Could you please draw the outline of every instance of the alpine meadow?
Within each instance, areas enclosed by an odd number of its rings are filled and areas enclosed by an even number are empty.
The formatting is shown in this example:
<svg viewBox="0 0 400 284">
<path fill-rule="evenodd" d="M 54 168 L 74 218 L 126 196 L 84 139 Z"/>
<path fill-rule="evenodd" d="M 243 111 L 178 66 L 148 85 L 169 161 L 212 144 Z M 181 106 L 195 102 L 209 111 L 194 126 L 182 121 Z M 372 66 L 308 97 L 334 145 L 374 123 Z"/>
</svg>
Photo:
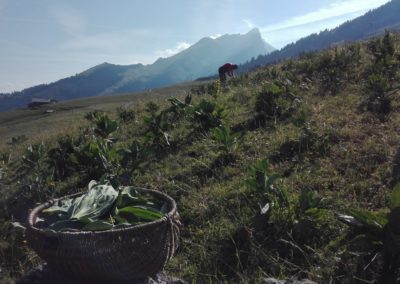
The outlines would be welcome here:
<svg viewBox="0 0 400 284">
<path fill-rule="evenodd" d="M 259 67 L 222 83 L 211 78 L 159 89 L 133 96 L 128 94 L 84 99 L 0 114 L 0 133 L 8 132 L 0 142 L 0 228 L 0 262 L 2 283 L 12 283 L 40 264 L 41 260 L 26 244 L 24 232 L 18 224 L 24 225 L 29 209 L 50 199 L 76 193 L 85 189 L 91 180 L 107 178 L 117 185 L 134 186 L 162 191 L 172 197 L 177 203 L 182 224 L 179 247 L 165 271 L 190 283 L 261 283 L 265 277 L 307 279 L 320 283 L 395 283 L 399 276 L 400 256 L 400 35 L 387 32 L 377 37 L 355 43 L 338 45 L 322 51 L 304 53 L 295 58 Z"/>
</svg>

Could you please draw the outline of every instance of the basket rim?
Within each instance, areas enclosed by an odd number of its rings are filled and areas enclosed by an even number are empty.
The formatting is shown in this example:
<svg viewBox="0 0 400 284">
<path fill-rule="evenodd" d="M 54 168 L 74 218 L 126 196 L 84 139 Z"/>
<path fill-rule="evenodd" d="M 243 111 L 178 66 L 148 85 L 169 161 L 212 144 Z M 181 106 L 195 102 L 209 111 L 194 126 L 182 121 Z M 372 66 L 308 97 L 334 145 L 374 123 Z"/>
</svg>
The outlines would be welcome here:
<svg viewBox="0 0 400 284">
<path fill-rule="evenodd" d="M 162 224 L 167 222 L 176 218 L 177 208 L 176 201 L 172 198 L 166 194 L 157 190 L 149 189 L 138 187 L 133 187 L 134 189 L 144 193 L 149 193 L 157 196 L 169 203 L 171 207 L 168 213 L 165 213 L 163 217 L 157 220 L 140 224 L 119 228 L 106 230 L 102 231 L 57 231 L 49 229 L 43 228 L 39 228 L 35 227 L 36 219 L 39 213 L 44 209 L 49 207 L 58 201 L 63 199 L 75 197 L 79 196 L 85 193 L 86 191 L 81 192 L 68 195 L 58 198 L 52 199 L 33 208 L 28 217 L 28 224 L 27 229 L 41 234 L 45 234 L 50 237 L 52 236 L 57 237 L 63 236 L 67 237 L 88 235 L 112 235 L 116 233 L 120 233 L 146 228 L 155 227 Z"/>
</svg>

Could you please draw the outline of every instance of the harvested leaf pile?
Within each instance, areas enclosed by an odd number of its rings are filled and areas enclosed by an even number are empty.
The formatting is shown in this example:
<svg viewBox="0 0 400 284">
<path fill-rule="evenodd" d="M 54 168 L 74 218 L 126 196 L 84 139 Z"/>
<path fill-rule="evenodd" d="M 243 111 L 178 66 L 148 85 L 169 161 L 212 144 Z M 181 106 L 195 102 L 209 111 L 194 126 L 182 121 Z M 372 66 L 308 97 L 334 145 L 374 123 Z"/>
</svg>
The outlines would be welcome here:
<svg viewBox="0 0 400 284">
<path fill-rule="evenodd" d="M 100 184 L 92 180 L 89 184 L 89 190 L 78 197 L 61 199 L 49 208 L 44 209 L 37 221 L 36 226 L 42 228 L 58 231 L 99 231 L 135 225 L 160 219 L 166 212 L 167 208 L 166 204 L 149 195 L 140 194 L 132 187 L 120 187 L 117 191 L 110 183 Z"/>
</svg>

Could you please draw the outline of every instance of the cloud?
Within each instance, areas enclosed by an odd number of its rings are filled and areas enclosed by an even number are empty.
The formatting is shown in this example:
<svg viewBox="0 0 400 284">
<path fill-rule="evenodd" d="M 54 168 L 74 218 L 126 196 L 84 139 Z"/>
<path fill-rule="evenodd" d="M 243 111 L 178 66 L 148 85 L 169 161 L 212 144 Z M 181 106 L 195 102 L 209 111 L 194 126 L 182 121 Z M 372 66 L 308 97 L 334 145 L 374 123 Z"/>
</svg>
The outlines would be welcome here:
<svg viewBox="0 0 400 284">
<path fill-rule="evenodd" d="M 256 26 L 255 25 L 250 19 L 242 19 L 241 21 L 245 24 L 247 28 L 252 29 Z"/>
<path fill-rule="evenodd" d="M 343 22 L 361 15 L 369 10 L 381 6 L 390 0 L 337 0 L 336 2 L 332 3 L 327 7 L 299 16 L 293 17 L 281 22 L 260 28 L 261 32 L 268 41 L 276 46 L 280 46 L 315 32 L 318 32 L 326 28 L 331 29 Z M 278 43 L 277 37 L 281 39 Z"/>
<path fill-rule="evenodd" d="M 222 34 L 215 34 L 217 35 L 214 35 L 208 36 L 212 39 L 216 39 L 222 36 Z"/>
<path fill-rule="evenodd" d="M 191 46 L 189 43 L 185 42 L 177 42 L 175 48 L 156 51 L 156 56 L 166 58 L 164 57 L 169 57 L 182 51 L 186 49 Z"/>
<path fill-rule="evenodd" d="M 388 2 L 388 0 L 351 0 L 346 2 L 342 1 L 338 1 L 331 4 L 327 8 L 322 8 L 316 11 L 308 13 L 307 14 L 291 18 L 283 22 L 282 22 L 262 28 L 265 33 L 266 32 L 279 30 L 286 29 L 298 26 L 329 19 L 338 17 L 359 12 L 363 12 L 370 9 L 375 8 Z"/>
<path fill-rule="evenodd" d="M 62 29 L 66 33 L 73 36 L 79 36 L 83 34 L 86 28 L 86 21 L 83 15 L 77 10 L 65 5 L 59 5 L 55 6 L 51 6 L 49 11 L 51 15 Z"/>
</svg>

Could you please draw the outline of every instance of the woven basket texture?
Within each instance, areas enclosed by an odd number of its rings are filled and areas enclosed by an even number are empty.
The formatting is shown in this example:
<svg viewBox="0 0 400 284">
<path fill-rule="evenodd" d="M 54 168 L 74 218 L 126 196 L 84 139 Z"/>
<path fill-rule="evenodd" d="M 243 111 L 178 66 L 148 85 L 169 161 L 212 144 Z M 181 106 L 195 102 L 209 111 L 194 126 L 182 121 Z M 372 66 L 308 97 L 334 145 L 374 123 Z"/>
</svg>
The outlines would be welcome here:
<svg viewBox="0 0 400 284">
<path fill-rule="evenodd" d="M 156 196 L 168 204 L 169 212 L 160 220 L 128 227 L 104 231 L 56 232 L 35 227 L 36 218 L 42 210 L 50 206 L 60 199 L 76 197 L 83 193 L 71 195 L 45 203 L 33 209 L 28 218 L 28 226 L 26 232 L 28 243 L 49 266 L 69 278 L 83 280 L 90 283 L 101 283 L 113 281 L 109 283 L 125 283 L 136 279 L 154 275 L 163 270 L 169 260 L 177 249 L 179 233 L 179 217 L 175 201 L 167 195 L 156 190 L 136 189 L 140 192 Z"/>
</svg>

